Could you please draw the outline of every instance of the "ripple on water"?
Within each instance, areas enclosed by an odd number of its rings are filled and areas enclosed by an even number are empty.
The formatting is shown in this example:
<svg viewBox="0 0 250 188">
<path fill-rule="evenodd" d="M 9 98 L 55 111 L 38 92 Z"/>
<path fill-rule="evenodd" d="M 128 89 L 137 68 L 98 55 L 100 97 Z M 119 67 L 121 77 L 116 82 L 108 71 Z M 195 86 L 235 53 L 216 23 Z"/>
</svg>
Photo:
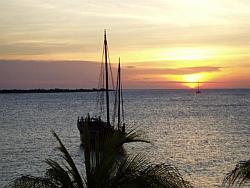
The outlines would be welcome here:
<svg viewBox="0 0 250 188">
<path fill-rule="evenodd" d="M 166 162 L 175 165 L 187 180 L 191 181 L 196 187 L 218 187 L 221 183 L 224 176 L 238 161 L 248 159 L 250 152 L 250 121 L 249 117 L 250 105 L 250 90 L 213 90 L 205 91 L 200 95 L 195 95 L 191 92 L 186 90 L 127 90 L 124 94 L 125 114 L 127 122 L 130 127 L 140 127 L 152 144 L 133 144 L 126 146 L 129 153 L 142 153 L 151 161 L 157 163 Z M 91 93 L 60 93 L 58 94 L 24 94 L 0 95 L 0 159 L 0 187 L 21 174 L 42 175 L 47 167 L 43 161 L 47 158 L 59 159 L 58 152 L 54 150 L 57 144 L 51 133 L 52 129 L 56 131 L 72 154 L 80 168 L 84 162 L 82 150 L 79 146 L 79 135 L 76 125 L 77 116 L 85 115 L 89 112 L 94 112 L 95 95 Z"/>
</svg>

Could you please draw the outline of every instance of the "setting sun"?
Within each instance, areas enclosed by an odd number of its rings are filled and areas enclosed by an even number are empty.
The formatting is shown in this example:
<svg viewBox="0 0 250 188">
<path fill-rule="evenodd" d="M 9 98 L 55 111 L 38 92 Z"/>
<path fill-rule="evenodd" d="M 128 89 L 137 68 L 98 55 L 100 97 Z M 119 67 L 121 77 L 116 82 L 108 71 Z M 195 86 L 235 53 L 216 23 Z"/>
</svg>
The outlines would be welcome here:
<svg viewBox="0 0 250 188">
<path fill-rule="evenodd" d="M 167 80 L 171 79 L 174 82 L 176 82 L 183 86 L 187 88 L 196 88 L 199 82 L 200 87 L 201 86 L 205 84 L 207 84 L 205 85 L 212 83 L 212 81 L 216 78 L 216 74 L 212 73 L 208 73 L 202 72 L 201 73 L 187 74 L 175 75 L 169 76 L 165 76 L 163 77 Z M 206 88 L 208 87 L 207 85 Z"/>
<path fill-rule="evenodd" d="M 93 2 L 78 0 L 70 1 L 64 0 L 44 1 L 21 0 L 17 1 L 0 1 L 0 88 L 54 88 L 58 87 L 73 88 L 91 88 L 96 87 L 97 65 L 101 60 L 102 48 L 103 30 L 106 29 L 110 53 L 110 60 L 112 64 L 116 64 L 120 56 L 124 73 L 124 88 L 171 88 L 180 89 L 197 87 L 199 81 L 203 89 L 224 88 L 250 88 L 249 63 L 250 56 L 249 29 L 250 3 L 246 1 L 238 2 L 239 1 L 192 0 L 188 1 L 178 0 L 173 1 L 157 0 L 150 2 L 128 0 L 123 2 L 111 1 L 107 3 L 100 1 Z"/>
<path fill-rule="evenodd" d="M 195 88 L 196 87 L 198 82 L 202 82 L 202 74 L 193 74 L 189 75 L 184 75 L 183 77 L 183 81 L 186 82 L 182 84 L 191 88 Z"/>
</svg>

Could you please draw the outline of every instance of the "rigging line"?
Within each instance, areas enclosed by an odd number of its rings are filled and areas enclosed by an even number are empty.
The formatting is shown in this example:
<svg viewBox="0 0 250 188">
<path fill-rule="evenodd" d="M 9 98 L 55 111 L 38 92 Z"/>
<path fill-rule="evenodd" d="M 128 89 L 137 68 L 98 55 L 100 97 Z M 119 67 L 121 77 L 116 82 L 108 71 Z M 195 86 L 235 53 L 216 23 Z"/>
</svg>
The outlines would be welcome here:
<svg viewBox="0 0 250 188">
<path fill-rule="evenodd" d="M 103 49 L 102 64 L 102 86 L 101 86 L 103 90 L 105 88 L 104 84 L 105 80 L 104 65 L 105 66 L 104 60 L 105 52 L 105 44 L 103 44 Z M 103 91 L 105 90 L 101 91 L 101 108 L 102 112 L 101 110 L 102 114 L 100 115 L 104 116 L 104 102 L 105 104 L 104 100 L 105 96 L 104 95 L 105 91 Z"/>
<path fill-rule="evenodd" d="M 101 67 L 99 77 L 98 88 L 99 90 L 102 85 L 102 83 L 103 77 L 102 79 L 103 71 L 103 62 L 104 52 L 104 48 L 102 54 Z"/>
<path fill-rule="evenodd" d="M 118 73 L 117 75 L 116 88 L 115 95 L 115 99 L 113 111 L 113 118 L 112 116 L 113 120 L 112 118 L 113 124 L 113 126 L 115 126 L 115 122 L 117 107 L 117 102 L 118 88 Z"/>
<path fill-rule="evenodd" d="M 104 76 L 105 78 L 104 71 L 104 55 L 105 51 L 104 47 L 105 49 L 105 43 L 103 46 L 102 62 L 101 65 L 102 63 L 102 71 L 101 69 L 102 75 L 102 82 L 101 89 L 104 89 L 104 79 L 105 81 Z M 100 91 L 101 97 L 101 101 L 100 106 L 101 112 L 100 117 L 104 115 L 104 90 L 102 91 Z"/>
<path fill-rule="evenodd" d="M 109 68 L 111 79 L 111 80 L 112 86 L 111 84 L 113 91 L 115 89 L 113 76 L 113 72 L 111 67 L 111 63 L 109 49 L 107 45 L 107 49 L 108 63 Z M 115 117 L 112 117 L 112 121 L 114 121 L 114 123 L 115 123 L 116 109 L 112 109 L 115 110 L 114 112 L 113 110 L 113 116 Z M 115 93 L 117 92 L 111 92 L 114 98 L 117 96 L 115 96 L 116 94 Z M 113 102 L 115 103 L 117 101 Z M 115 105 L 117 104 L 115 104 L 113 104 Z"/>
<path fill-rule="evenodd" d="M 109 66 L 109 67 L 111 75 L 112 88 L 115 89 L 114 84 L 113 73 L 111 67 L 111 63 L 110 59 L 108 45 L 107 47 L 108 54 L 108 58 L 109 64 L 108 62 Z"/>
<path fill-rule="evenodd" d="M 103 46 L 103 50 L 102 55 L 101 66 L 100 77 L 99 78 L 100 80 L 99 87 L 103 87 L 103 82 L 104 76 L 103 78 L 104 70 L 103 72 L 104 66 L 104 44 Z"/>
<path fill-rule="evenodd" d="M 123 123 L 125 123 L 124 118 L 125 120 L 124 115 L 125 117 L 124 112 L 124 108 L 123 95 L 123 90 L 122 81 L 121 84 L 121 96 L 122 110 L 122 115 Z"/>
<path fill-rule="evenodd" d="M 100 70 L 99 78 L 98 85 L 98 89 L 100 89 L 102 84 L 102 76 L 103 72 L 102 74 L 103 70 L 102 72 L 103 66 L 102 62 L 103 60 L 103 55 L 102 53 L 102 58 Z"/>
<path fill-rule="evenodd" d="M 120 130 L 120 129 L 121 117 L 120 119 L 121 115 L 121 111 L 120 113 L 121 107 L 120 109 L 121 103 L 121 79 L 120 74 L 121 76 L 120 71 L 120 57 L 119 57 L 118 72 L 118 113 L 117 111 L 118 115 L 117 114 L 118 122 L 118 130 Z"/>
<path fill-rule="evenodd" d="M 103 100 L 104 100 L 102 96 L 103 94 L 103 92 L 101 91 L 97 91 L 96 107 L 95 108 L 98 113 L 96 114 L 99 115 L 101 117 L 103 113 Z M 99 89 L 103 88 L 104 82 L 103 65 L 104 51 L 104 47 L 103 50 L 102 55 L 101 66 L 99 77 L 98 86 L 97 90 L 98 89 Z"/>
<path fill-rule="evenodd" d="M 95 110 L 98 111 L 99 111 L 99 107 L 100 97 L 99 99 L 100 95 L 99 92 L 97 92 L 96 97 L 96 101 Z M 98 90 L 100 85 L 101 79 L 101 71 L 100 71 L 98 84 L 97 88 Z"/>
</svg>

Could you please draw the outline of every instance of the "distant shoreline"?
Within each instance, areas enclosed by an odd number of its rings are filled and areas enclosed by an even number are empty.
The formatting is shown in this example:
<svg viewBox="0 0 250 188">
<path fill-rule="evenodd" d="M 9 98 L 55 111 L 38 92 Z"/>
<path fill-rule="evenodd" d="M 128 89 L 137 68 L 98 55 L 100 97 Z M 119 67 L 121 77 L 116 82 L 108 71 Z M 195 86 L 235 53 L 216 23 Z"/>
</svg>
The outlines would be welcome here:
<svg viewBox="0 0 250 188">
<path fill-rule="evenodd" d="M 64 93 L 81 92 L 94 92 L 103 91 L 106 89 L 95 89 L 97 88 L 89 89 L 62 89 L 56 88 L 54 89 L 6 89 L 0 90 L 0 94 L 4 94 L 19 93 Z"/>
<path fill-rule="evenodd" d="M 88 92 L 92 92 L 105 91 L 105 89 L 103 88 L 99 89 L 95 88 L 91 89 L 67 89 L 55 88 L 53 89 L 0 89 L 0 94 L 16 94 L 21 93 L 19 94 L 26 93 L 73 93 Z M 222 88 L 218 89 L 219 88 L 215 89 L 202 89 L 203 91 L 216 90 L 250 90 L 250 88 Z M 191 88 L 189 89 L 125 89 L 128 90 L 188 90 L 192 91 L 196 89 L 195 88 Z M 110 89 L 109 91 L 115 91 Z"/>
</svg>

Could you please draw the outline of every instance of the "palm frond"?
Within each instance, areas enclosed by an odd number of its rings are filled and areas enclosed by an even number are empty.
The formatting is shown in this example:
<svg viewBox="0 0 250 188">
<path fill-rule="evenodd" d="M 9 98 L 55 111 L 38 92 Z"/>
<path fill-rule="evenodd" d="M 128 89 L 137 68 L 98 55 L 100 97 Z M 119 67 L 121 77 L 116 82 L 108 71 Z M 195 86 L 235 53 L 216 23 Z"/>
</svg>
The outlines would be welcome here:
<svg viewBox="0 0 250 188">
<path fill-rule="evenodd" d="M 84 186 L 83 181 L 79 172 L 78 171 L 77 167 L 76 167 L 74 162 L 71 156 L 60 139 L 57 134 L 53 131 L 52 132 L 54 136 L 57 140 L 58 141 L 60 146 L 57 148 L 62 152 L 64 160 L 66 161 L 69 166 L 69 171 L 72 177 L 74 182 L 76 183 L 77 187 L 78 188 L 84 188 Z"/>
<path fill-rule="evenodd" d="M 131 130 L 127 132 L 124 136 L 121 144 L 135 142 L 140 142 L 151 143 L 147 140 L 146 140 L 143 133 L 135 129 L 131 129 Z"/>
<path fill-rule="evenodd" d="M 125 155 L 118 157 L 121 151 L 123 144 L 133 141 L 145 141 L 138 138 L 138 134 L 134 131 L 129 132 L 126 135 L 117 133 L 106 133 L 101 137 L 96 137 L 94 150 L 90 148 L 91 146 L 89 133 L 86 127 L 84 146 L 86 176 L 86 180 L 81 178 L 80 174 L 74 162 L 69 153 L 55 132 L 53 134 L 59 143 L 58 149 L 62 152 L 63 158 L 66 162 L 65 166 L 62 166 L 58 163 L 52 160 L 46 160 L 46 162 L 49 166 L 44 177 L 23 176 L 14 181 L 10 188 L 58 188 L 84 188 L 85 186 L 89 188 L 159 188 L 163 187 L 174 188 L 187 188 L 192 186 L 188 182 L 184 181 L 177 169 L 170 165 L 162 164 L 154 165 L 148 162 L 145 158 L 145 156 L 139 155 L 129 157 Z"/>
<path fill-rule="evenodd" d="M 163 187 L 174 188 L 187 188 L 192 187 L 188 182 L 184 181 L 182 177 L 176 168 L 170 165 L 163 164 L 159 164 L 155 165 L 148 163 L 144 156 L 135 155 L 137 156 L 130 157 L 124 160 L 119 166 L 117 170 L 116 176 L 114 176 L 112 187 L 132 187 L 130 188 L 136 187 L 140 188 L 141 187 L 154 187 L 159 188 Z"/>
<path fill-rule="evenodd" d="M 159 164 L 161 165 L 153 165 L 148 163 L 144 156 L 137 155 L 132 157 L 124 156 L 126 155 L 120 156 L 121 151 L 123 148 L 123 144 L 133 142 L 143 142 L 150 143 L 143 138 L 143 134 L 133 129 L 125 134 L 119 134 L 119 132 L 103 132 L 103 135 L 98 135 L 95 140 L 96 146 L 91 149 L 90 136 L 88 126 L 85 126 L 84 134 L 85 158 L 85 163 L 87 178 L 87 183 L 88 187 L 115 187 L 113 188 L 120 187 L 159 187 L 180 188 L 184 188 L 191 187 L 191 185 L 183 180 L 177 169 L 169 165 Z M 88 125 L 89 118 L 85 118 L 85 124 Z"/>
<path fill-rule="evenodd" d="M 154 187 L 159 187 L 178 188 L 184 188 L 193 187 L 186 181 L 184 181 L 184 180 L 177 169 L 171 165 L 165 164 L 157 164 L 155 165 L 150 165 L 145 169 L 141 172 L 141 173 L 148 184 Z"/>
<path fill-rule="evenodd" d="M 88 135 L 85 135 L 85 142 L 84 144 L 85 148 L 84 152 L 85 156 L 85 164 L 87 177 L 87 181 L 88 187 L 108 187 L 109 182 L 110 178 L 111 177 L 115 167 L 118 159 L 117 157 L 121 149 L 120 142 L 121 138 L 118 134 L 114 134 L 106 133 L 108 135 L 103 135 L 100 137 L 105 138 L 100 141 L 98 136 L 95 141 L 96 145 L 96 147 L 91 149 L 89 144 Z"/>
<path fill-rule="evenodd" d="M 73 188 L 74 186 L 74 185 L 67 171 L 56 162 L 52 160 L 46 160 L 46 162 L 50 167 L 51 168 L 47 169 L 45 176 L 46 177 L 50 179 L 51 179 L 52 182 L 60 187 L 65 188 Z"/>
<path fill-rule="evenodd" d="M 19 178 L 18 178 L 4 187 L 5 188 L 60 188 L 53 182 L 52 182 L 50 178 L 42 177 L 27 176 L 23 176 Z"/>
<path fill-rule="evenodd" d="M 246 160 L 248 161 L 240 161 L 240 162 L 236 164 L 236 166 L 232 171 L 227 174 L 223 181 L 223 185 L 228 187 L 233 186 L 240 186 L 244 184 L 248 181 L 250 180 L 250 160 Z"/>
</svg>

